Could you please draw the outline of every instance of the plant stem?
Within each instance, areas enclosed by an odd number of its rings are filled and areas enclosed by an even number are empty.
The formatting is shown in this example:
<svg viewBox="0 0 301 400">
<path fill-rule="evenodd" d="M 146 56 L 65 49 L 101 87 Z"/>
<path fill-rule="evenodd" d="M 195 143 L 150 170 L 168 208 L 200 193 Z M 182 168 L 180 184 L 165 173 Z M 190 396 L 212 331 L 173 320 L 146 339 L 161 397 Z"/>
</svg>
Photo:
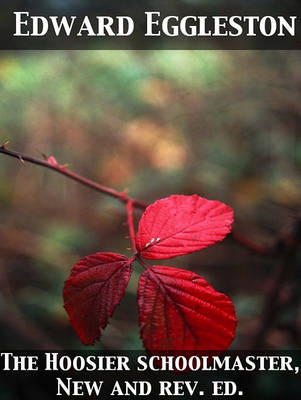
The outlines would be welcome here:
<svg viewBox="0 0 301 400">
<path fill-rule="evenodd" d="M 7 149 L 3 144 L 0 148 L 0 152 L 7 155 L 18 159 L 22 162 L 26 161 L 30 163 L 42 166 L 57 172 L 98 191 L 102 193 L 106 194 L 119 200 L 124 203 L 131 201 L 133 206 L 140 209 L 144 210 L 147 206 L 147 204 L 131 198 L 127 196 L 124 192 L 119 192 L 113 189 L 100 184 L 95 182 L 67 169 L 66 167 L 56 164 L 51 163 L 46 160 L 44 160 L 28 156 L 24 154 L 11 150 Z"/>
<path fill-rule="evenodd" d="M 250 250 L 256 253 L 264 256 L 269 255 L 273 255 L 276 251 L 276 246 L 271 246 L 259 244 L 254 242 L 235 230 L 232 230 L 231 235 L 234 240 Z"/>
<path fill-rule="evenodd" d="M 131 241 L 133 251 L 136 252 L 136 243 L 135 236 L 136 238 L 135 232 L 133 218 L 133 202 L 134 201 L 130 200 L 126 203 L 126 205 L 128 220 L 129 233 Z"/>
<path fill-rule="evenodd" d="M 280 253 L 280 263 L 277 268 L 273 270 L 272 274 L 266 286 L 267 291 L 263 302 L 262 311 L 259 324 L 250 345 L 251 349 L 257 350 L 263 347 L 267 336 L 274 324 L 280 310 L 280 294 L 282 290 L 291 278 L 293 272 L 297 265 L 297 253 L 301 243 L 301 220 L 297 219 L 292 227 L 292 229 L 283 240 L 278 242 L 278 246 L 282 249 Z"/>
<path fill-rule="evenodd" d="M 104 194 L 105 194 L 117 199 L 127 205 L 130 201 L 131 206 L 144 211 L 148 205 L 145 203 L 127 196 L 125 192 L 120 192 L 95 182 L 80 175 L 68 169 L 64 166 L 48 161 L 26 155 L 22 153 L 7 149 L 5 142 L 0 148 L 0 153 L 19 159 L 22 162 L 26 161 L 30 163 L 45 167 L 61 174 L 84 185 Z M 240 233 L 232 229 L 231 237 L 237 242 L 251 251 L 261 255 L 273 255 L 275 252 L 275 246 L 267 246 L 258 244 L 245 237 Z M 133 242 L 132 238 L 131 236 L 132 244 Z"/>
<path fill-rule="evenodd" d="M 152 268 L 139 256 L 141 255 L 137 254 L 135 256 L 135 260 L 146 270 L 150 268 Z"/>
</svg>

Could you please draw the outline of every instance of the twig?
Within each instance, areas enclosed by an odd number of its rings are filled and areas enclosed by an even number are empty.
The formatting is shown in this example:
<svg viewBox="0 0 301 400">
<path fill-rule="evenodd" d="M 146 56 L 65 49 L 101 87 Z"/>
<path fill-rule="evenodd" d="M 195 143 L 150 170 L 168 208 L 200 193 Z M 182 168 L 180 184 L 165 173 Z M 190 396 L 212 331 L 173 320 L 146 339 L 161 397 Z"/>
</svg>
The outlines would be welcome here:
<svg viewBox="0 0 301 400">
<path fill-rule="evenodd" d="M 269 256 L 274 254 L 277 250 L 277 241 L 275 245 L 271 246 L 261 244 L 253 242 L 253 241 L 247 238 L 239 232 L 235 231 L 237 230 L 232 230 L 231 235 L 234 240 L 250 250 L 256 253 L 264 256 L 269 255 Z"/>
<path fill-rule="evenodd" d="M 69 178 L 74 180 L 99 192 L 106 194 L 126 204 L 132 203 L 130 206 L 143 210 L 149 205 L 145 203 L 127 196 L 125 192 L 120 192 L 95 182 L 76 173 L 57 163 L 52 161 L 53 157 L 44 160 L 28 156 L 22 153 L 7 149 L 6 146 L 7 142 L 0 146 L 0 153 L 19 159 L 23 164 L 25 160 L 30 163 L 45 167 L 68 177 Z M 271 255 L 275 253 L 276 246 L 269 247 L 255 243 L 240 233 L 232 229 L 231 237 L 237 242 L 246 248 L 260 255 Z"/>
<path fill-rule="evenodd" d="M 273 273 L 267 284 L 267 290 L 263 305 L 259 326 L 252 340 L 251 347 L 256 350 L 260 349 L 264 344 L 266 338 L 276 319 L 279 312 L 279 296 L 282 289 L 288 281 L 296 263 L 296 257 L 297 251 L 301 243 L 301 220 L 297 219 L 290 234 L 279 242 L 283 252 L 280 263 Z"/>
<path fill-rule="evenodd" d="M 44 160 L 28 156 L 24 154 L 12 150 L 6 149 L 5 144 L 0 147 L 0 152 L 7 155 L 18 159 L 23 162 L 26 161 L 30 163 L 42 166 L 57 172 L 98 191 L 102 193 L 106 194 L 119 200 L 124 203 L 131 201 L 134 207 L 141 209 L 145 209 L 147 206 L 147 204 L 131 198 L 127 196 L 124 192 L 119 192 L 113 189 L 97 183 L 78 174 L 71 171 L 63 166 L 57 164 L 51 163 L 46 160 Z"/>
</svg>

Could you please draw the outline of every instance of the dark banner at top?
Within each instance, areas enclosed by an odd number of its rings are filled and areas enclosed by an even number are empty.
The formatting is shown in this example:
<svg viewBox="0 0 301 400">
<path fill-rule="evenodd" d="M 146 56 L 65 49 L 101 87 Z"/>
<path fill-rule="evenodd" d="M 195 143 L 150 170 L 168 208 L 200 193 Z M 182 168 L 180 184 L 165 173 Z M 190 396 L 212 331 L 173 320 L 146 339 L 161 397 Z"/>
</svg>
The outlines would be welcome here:
<svg viewBox="0 0 301 400">
<path fill-rule="evenodd" d="M 300 1 L 294 0 L 283 2 L 275 1 L 227 1 L 189 0 L 147 1 L 130 0 L 126 2 L 116 1 L 89 1 L 81 2 L 77 0 L 56 1 L 4 0 L 0 6 L 0 27 L 1 33 L 0 49 L 5 50 L 80 49 L 251 49 L 281 49 L 285 50 L 301 49 L 301 40 Z"/>
</svg>

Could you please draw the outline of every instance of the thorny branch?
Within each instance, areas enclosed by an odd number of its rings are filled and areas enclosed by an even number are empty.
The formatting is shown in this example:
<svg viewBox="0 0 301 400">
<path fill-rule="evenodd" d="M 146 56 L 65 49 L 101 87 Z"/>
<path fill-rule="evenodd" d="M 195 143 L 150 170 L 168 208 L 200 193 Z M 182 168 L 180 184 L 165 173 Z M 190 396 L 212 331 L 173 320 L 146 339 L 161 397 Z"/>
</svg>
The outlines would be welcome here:
<svg viewBox="0 0 301 400">
<path fill-rule="evenodd" d="M 80 175 L 73 172 L 68 169 L 63 165 L 56 163 L 53 157 L 51 157 L 45 160 L 28 156 L 19 152 L 7 149 L 5 145 L 0 146 L 0 152 L 9 156 L 19 159 L 22 163 L 26 161 L 30 163 L 42 166 L 55 171 L 87 186 L 102 193 L 106 194 L 119 200 L 124 203 L 131 201 L 133 206 L 142 210 L 146 208 L 148 205 L 137 200 L 131 198 L 127 196 L 125 192 L 119 192 L 113 189 L 97 183 Z M 51 160 L 51 162 L 48 161 Z"/>
<path fill-rule="evenodd" d="M 46 158 L 45 160 L 29 156 L 22 153 L 7 149 L 5 142 L 0 148 L 0 153 L 19 159 L 22 162 L 26 161 L 30 163 L 42 166 L 57 172 L 95 190 L 108 195 L 119 200 L 127 205 L 130 204 L 132 209 L 134 207 L 143 210 L 149 205 L 145 203 L 127 196 L 125 192 L 120 192 L 95 182 L 80 175 L 66 168 L 66 166 L 58 164 L 53 157 Z M 263 245 L 255 243 L 240 233 L 233 229 L 231 235 L 234 240 L 251 251 L 261 255 L 273 255 L 277 249 L 277 245 L 271 246 Z"/>
</svg>

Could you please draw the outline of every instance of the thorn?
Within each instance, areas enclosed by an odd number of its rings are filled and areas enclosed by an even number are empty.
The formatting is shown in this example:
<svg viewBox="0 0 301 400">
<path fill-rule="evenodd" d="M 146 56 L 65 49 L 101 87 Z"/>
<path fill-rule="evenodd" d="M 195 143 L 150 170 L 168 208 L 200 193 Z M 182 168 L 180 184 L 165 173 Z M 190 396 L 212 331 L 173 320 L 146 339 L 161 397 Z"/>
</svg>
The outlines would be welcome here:
<svg viewBox="0 0 301 400">
<path fill-rule="evenodd" d="M 133 249 L 131 248 L 126 248 L 126 250 L 131 251 Z"/>
<path fill-rule="evenodd" d="M 3 142 L 0 147 L 4 149 L 5 149 L 5 146 L 9 144 L 9 140 L 7 140 Z"/>
<path fill-rule="evenodd" d="M 58 163 L 54 156 L 51 156 L 46 158 L 46 161 L 54 167 L 58 168 L 62 168 L 63 169 L 67 167 L 69 165 L 67 164 L 62 164 L 62 165 Z"/>
<path fill-rule="evenodd" d="M 45 161 L 46 160 L 47 162 L 48 158 L 45 153 L 41 153 L 41 154 Z"/>
<path fill-rule="evenodd" d="M 126 188 L 121 192 L 126 195 L 129 193 L 129 189 L 127 188 Z"/>
<path fill-rule="evenodd" d="M 25 163 L 21 155 L 18 155 L 19 162 L 20 161 L 23 165 Z"/>
<path fill-rule="evenodd" d="M 57 161 L 54 156 L 51 156 L 47 158 L 46 161 L 53 166 L 58 167 L 59 165 Z"/>
</svg>

